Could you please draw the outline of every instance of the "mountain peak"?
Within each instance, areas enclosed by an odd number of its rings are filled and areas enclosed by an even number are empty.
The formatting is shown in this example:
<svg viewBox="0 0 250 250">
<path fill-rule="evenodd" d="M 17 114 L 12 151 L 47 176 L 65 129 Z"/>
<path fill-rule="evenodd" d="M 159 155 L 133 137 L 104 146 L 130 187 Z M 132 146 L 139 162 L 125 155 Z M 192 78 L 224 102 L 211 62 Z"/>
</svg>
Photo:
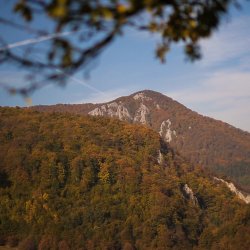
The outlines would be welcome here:
<svg viewBox="0 0 250 250">
<path fill-rule="evenodd" d="M 138 91 L 132 94 L 133 95 L 140 94 L 138 93 L 143 93 L 145 95 L 150 95 L 148 96 L 153 95 L 162 95 L 162 93 L 152 90 L 148 89 L 143 89 L 145 90 Z"/>
<path fill-rule="evenodd" d="M 142 90 L 106 103 L 98 104 L 58 105 L 47 107 L 33 107 L 33 109 L 46 111 L 69 112 L 79 114 L 95 116 L 106 116 L 115 118 L 132 123 L 142 124 L 149 127 L 158 132 L 160 136 L 176 150 L 192 163 L 211 168 L 217 173 L 225 174 L 242 186 L 248 191 L 250 191 L 250 184 L 249 180 L 250 176 L 250 134 L 235 128 L 226 123 L 202 116 L 174 100 L 158 92 L 150 90 Z M 239 171 L 243 175 L 239 177 Z M 236 172 L 235 168 L 239 169 Z"/>
<path fill-rule="evenodd" d="M 147 90 L 142 90 L 134 93 L 128 96 L 130 97 L 133 96 L 131 97 L 138 96 L 142 96 L 147 97 L 153 99 L 157 99 L 164 98 L 170 100 L 174 101 L 173 100 L 173 99 L 159 92 L 151 90 L 145 89 Z"/>
<path fill-rule="evenodd" d="M 136 100 L 143 100 L 141 101 L 146 100 L 147 101 L 152 100 L 152 98 L 146 95 L 148 94 L 144 92 L 137 92 L 137 93 L 133 95 L 133 99 Z"/>
</svg>

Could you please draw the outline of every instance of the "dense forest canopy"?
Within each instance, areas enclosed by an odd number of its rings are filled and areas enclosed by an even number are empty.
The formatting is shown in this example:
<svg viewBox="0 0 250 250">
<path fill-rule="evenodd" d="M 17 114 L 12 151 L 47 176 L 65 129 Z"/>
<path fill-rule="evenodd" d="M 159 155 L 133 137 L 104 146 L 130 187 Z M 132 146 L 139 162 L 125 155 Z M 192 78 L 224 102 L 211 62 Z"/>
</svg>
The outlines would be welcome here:
<svg viewBox="0 0 250 250">
<path fill-rule="evenodd" d="M 117 120 L 100 117 L 95 118 L 66 114 L 36 112 L 17 108 L 0 108 L 0 231 L 0 244 L 18 245 L 20 249 L 143 249 L 248 249 L 250 229 L 250 207 L 239 200 L 223 185 L 216 182 L 201 170 L 187 164 L 162 141 L 157 133 L 143 126 L 129 124 Z"/>
<path fill-rule="evenodd" d="M 13 18 L 0 17 L 0 24 L 9 27 L 21 29 L 36 36 L 29 42 L 19 43 L 26 45 L 22 54 L 19 50 L 12 50 L 13 46 L 9 45 L 4 36 L 0 37 L 0 65 L 15 64 L 23 67 L 30 72 L 36 72 L 43 73 L 44 78 L 34 79 L 34 75 L 29 78 L 29 84 L 19 89 L 4 85 L 6 89 L 13 93 L 17 92 L 26 95 L 50 81 L 58 81 L 62 83 L 67 77 L 80 69 L 88 70 L 94 59 L 100 55 L 107 46 L 129 29 L 157 34 L 159 37 L 154 54 L 160 61 L 165 62 L 165 56 L 174 44 L 178 43 L 182 45 L 187 58 L 192 61 L 201 58 L 199 41 L 204 38 L 208 38 L 212 33 L 219 26 L 224 15 L 228 13 L 229 9 L 232 5 L 238 6 L 238 0 L 203 0 L 199 1 L 191 0 L 173 0 L 169 1 L 157 0 L 147 0 L 143 1 L 133 0 L 109 0 L 105 1 L 95 0 L 48 0 L 44 1 L 30 0 L 15 0 L 13 6 L 14 13 L 20 17 L 18 22 Z M 39 54 L 37 48 L 32 45 L 38 41 L 44 41 L 51 40 L 50 45 L 46 47 Z"/>
</svg>

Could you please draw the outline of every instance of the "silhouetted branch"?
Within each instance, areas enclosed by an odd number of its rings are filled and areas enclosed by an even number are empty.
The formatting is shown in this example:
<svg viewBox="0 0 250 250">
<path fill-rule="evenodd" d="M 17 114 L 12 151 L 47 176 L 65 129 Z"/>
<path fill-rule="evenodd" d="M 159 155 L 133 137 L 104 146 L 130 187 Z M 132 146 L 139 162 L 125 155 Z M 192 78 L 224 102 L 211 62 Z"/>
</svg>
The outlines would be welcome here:
<svg viewBox="0 0 250 250">
<path fill-rule="evenodd" d="M 228 10 L 230 6 L 238 2 L 234 0 L 201 1 L 189 0 L 178 0 L 134 1 L 130 0 L 122 1 L 117 0 L 103 1 L 98 0 L 86 1 L 71 0 L 65 1 L 49 0 L 45 1 L 35 0 L 31 0 L 21 1 L 17 0 L 14 9 L 16 13 L 22 16 L 24 21 L 30 24 L 26 27 L 22 22 L 18 23 L 0 16 L 0 24 L 19 29 L 24 29 L 37 37 L 26 41 L 21 41 L 13 46 L 8 45 L 2 38 L 2 45 L 0 49 L 0 66 L 6 64 L 15 64 L 31 72 L 38 69 L 41 75 L 47 75 L 48 71 L 57 73 L 51 73 L 50 76 L 45 78 L 50 81 L 57 81 L 60 77 L 58 70 L 66 73 L 70 75 L 81 69 L 85 69 L 91 61 L 96 59 L 109 44 L 118 36 L 125 27 L 130 27 L 138 31 L 145 31 L 158 34 L 161 41 L 156 48 L 156 57 L 163 62 L 172 44 L 182 42 L 184 49 L 184 54 L 192 61 L 200 58 L 201 54 L 199 44 L 200 39 L 209 37 L 218 26 L 223 15 L 227 14 Z M 38 29 L 32 27 L 33 19 L 40 14 L 47 18 L 49 25 L 55 24 L 53 34 L 47 32 L 47 27 Z M 36 60 L 36 50 L 32 49 L 37 42 L 50 40 L 49 45 L 44 47 L 42 60 Z M 35 90 L 36 85 L 40 88 L 40 83 L 33 83 L 21 92 L 27 94 Z M 19 43 L 26 52 L 21 55 L 14 48 L 18 47 Z"/>
</svg>

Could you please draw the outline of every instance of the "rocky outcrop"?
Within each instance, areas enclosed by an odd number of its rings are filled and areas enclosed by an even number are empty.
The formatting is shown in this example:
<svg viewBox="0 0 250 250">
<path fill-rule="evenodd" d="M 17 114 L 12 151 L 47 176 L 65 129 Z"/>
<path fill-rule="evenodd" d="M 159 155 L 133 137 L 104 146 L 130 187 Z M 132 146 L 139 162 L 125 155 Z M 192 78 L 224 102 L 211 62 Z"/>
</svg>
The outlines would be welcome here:
<svg viewBox="0 0 250 250">
<path fill-rule="evenodd" d="M 153 99 L 145 95 L 145 93 L 141 92 L 136 94 L 133 96 L 134 101 L 135 100 L 139 100 L 144 101 L 142 100 L 150 101 Z"/>
<path fill-rule="evenodd" d="M 142 94 L 144 93 L 138 93 L 133 97 L 134 99 L 135 100 L 139 102 L 139 107 L 135 112 L 134 116 L 130 114 L 127 107 L 121 102 L 117 103 L 118 102 L 107 103 L 109 104 L 104 104 L 88 112 L 89 115 L 96 116 L 103 116 L 116 117 L 122 120 L 138 123 L 144 124 L 145 125 L 149 124 L 149 121 L 150 111 L 147 106 L 142 102 L 145 100 L 149 101 L 152 99 Z"/>
<path fill-rule="evenodd" d="M 170 143 L 172 141 L 173 137 L 173 136 L 177 137 L 176 131 L 175 130 L 171 130 L 171 120 L 169 119 L 164 121 L 161 124 L 159 133 L 162 138 L 165 139 L 166 142 Z"/>
<path fill-rule="evenodd" d="M 249 204 L 250 202 L 250 196 L 249 194 L 245 195 L 235 187 L 235 186 L 232 182 L 228 182 L 222 179 L 215 177 L 214 178 L 215 180 L 223 183 L 229 188 L 231 192 L 233 192 L 236 196 L 247 204 Z"/>
<path fill-rule="evenodd" d="M 148 108 L 142 103 L 141 103 L 139 108 L 136 112 L 133 120 L 135 121 L 133 122 L 144 124 L 144 125 L 148 124 L 148 117 L 150 113 Z"/>
<path fill-rule="evenodd" d="M 194 194 L 192 189 L 186 184 L 185 184 L 183 188 L 184 196 L 188 198 L 194 205 L 199 205 L 198 201 L 195 195 Z"/>
<path fill-rule="evenodd" d="M 124 120 L 128 121 L 132 120 L 131 115 L 130 115 L 128 110 L 122 103 L 118 104 L 117 102 L 113 102 L 111 103 L 105 104 L 92 110 L 93 111 L 88 112 L 89 115 L 96 116 L 105 116 L 116 117 L 120 119 L 120 120 Z"/>
<path fill-rule="evenodd" d="M 158 164 L 162 164 L 164 159 L 163 156 L 163 155 L 159 149 L 159 153 L 157 159 Z"/>
</svg>

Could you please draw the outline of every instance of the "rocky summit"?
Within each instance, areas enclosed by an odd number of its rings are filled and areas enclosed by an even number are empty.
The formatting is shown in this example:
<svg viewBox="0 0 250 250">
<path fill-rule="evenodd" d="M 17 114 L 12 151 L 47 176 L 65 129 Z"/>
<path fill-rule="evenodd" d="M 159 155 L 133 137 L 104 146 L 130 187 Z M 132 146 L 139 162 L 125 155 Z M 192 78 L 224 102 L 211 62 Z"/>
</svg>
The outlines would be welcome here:
<svg viewBox="0 0 250 250">
<path fill-rule="evenodd" d="M 172 148 L 182 155 L 188 161 L 195 165 L 199 165 L 211 170 L 215 174 L 232 181 L 244 191 L 250 192 L 250 133 L 238 129 L 224 122 L 213 119 L 199 114 L 187 108 L 183 105 L 172 99 L 160 93 L 149 90 L 144 90 L 106 103 L 96 104 L 80 104 L 68 105 L 62 104 L 47 106 L 36 106 L 31 108 L 39 111 L 60 112 L 64 112 L 84 115 L 99 116 L 106 116 L 115 118 L 132 123 L 142 124 L 147 126 L 158 132 L 165 141 L 170 144 Z"/>
</svg>

